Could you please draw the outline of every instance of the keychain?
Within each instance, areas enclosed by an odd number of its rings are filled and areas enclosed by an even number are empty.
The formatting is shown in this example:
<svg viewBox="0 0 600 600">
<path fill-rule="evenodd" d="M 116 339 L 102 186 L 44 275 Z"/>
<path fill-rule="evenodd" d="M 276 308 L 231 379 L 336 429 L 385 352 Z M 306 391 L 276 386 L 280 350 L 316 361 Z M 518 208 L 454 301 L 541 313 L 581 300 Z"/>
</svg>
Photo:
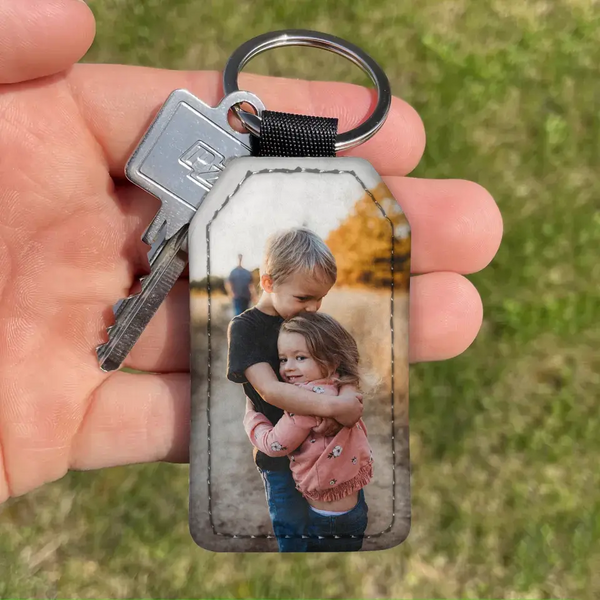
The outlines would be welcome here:
<svg viewBox="0 0 600 600">
<path fill-rule="evenodd" d="M 408 428 L 408 301 L 410 262 L 410 229 L 405 215 L 374 168 L 365 159 L 336 157 L 336 153 L 365 142 L 382 127 L 392 102 L 388 78 L 374 60 L 357 47 L 336 37 L 311 31 L 295 30 L 264 34 L 241 45 L 228 60 L 223 76 L 226 98 L 249 133 L 244 142 L 252 156 L 230 155 L 193 131 L 175 149 L 185 173 L 184 185 L 207 188 L 206 172 L 213 174 L 207 195 L 197 204 L 187 234 L 190 280 L 192 399 L 190 461 L 190 532 L 198 545 L 214 551 L 335 552 L 386 549 L 401 543 L 409 533 L 410 519 Z M 238 89 L 236 77 L 249 60 L 263 51 L 288 45 L 317 47 L 342 55 L 366 71 L 377 88 L 378 102 L 371 116 L 354 130 L 339 135 L 335 119 L 267 111 L 258 98 Z M 241 99 L 249 99 L 257 114 L 241 110 Z"/>
<path fill-rule="evenodd" d="M 404 541 L 410 528 L 410 499 L 408 433 L 408 302 L 410 263 L 410 228 L 404 214 L 373 167 L 364 159 L 335 157 L 337 152 L 362 144 L 381 128 L 389 111 L 391 96 L 388 78 L 376 62 L 361 49 L 339 38 L 313 31 L 291 30 L 260 35 L 239 47 L 230 57 L 223 74 L 225 96 L 217 107 L 210 107 L 186 90 L 177 90 L 167 99 L 125 167 L 127 179 L 161 200 L 161 208 L 141 238 L 153 247 L 149 255 L 150 273 L 140 281 L 140 291 L 116 304 L 114 324 L 107 329 L 107 341 L 96 349 L 101 370 L 117 370 L 189 262 L 191 326 L 190 532 L 199 546 L 216 551 L 339 552 L 390 548 Z M 366 71 L 377 88 L 378 100 L 371 116 L 354 130 L 338 135 L 336 119 L 268 111 L 256 95 L 238 89 L 236 77 L 249 60 L 263 51 L 289 45 L 318 47 L 345 57 Z M 235 131 L 227 120 L 232 109 L 247 131 Z M 255 114 L 242 110 L 244 102 L 254 108 Z"/>
</svg>

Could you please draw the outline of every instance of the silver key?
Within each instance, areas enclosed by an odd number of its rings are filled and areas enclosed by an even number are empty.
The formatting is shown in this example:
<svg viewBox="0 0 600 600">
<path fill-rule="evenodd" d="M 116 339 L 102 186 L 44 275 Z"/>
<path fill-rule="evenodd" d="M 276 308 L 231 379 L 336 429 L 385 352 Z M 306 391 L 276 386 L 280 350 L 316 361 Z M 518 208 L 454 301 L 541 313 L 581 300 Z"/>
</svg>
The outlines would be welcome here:
<svg viewBox="0 0 600 600">
<path fill-rule="evenodd" d="M 156 250 L 152 260 L 151 271 L 149 275 L 140 279 L 141 287 L 140 292 L 122 300 L 115 311 L 115 323 L 107 329 L 108 341 L 97 348 L 97 354 L 101 369 L 106 372 L 118 369 L 137 341 L 143 331 L 166 297 L 183 271 L 187 263 L 187 256 L 182 247 L 187 237 L 187 225 L 183 228 Z"/>
<path fill-rule="evenodd" d="M 260 113 L 265 107 L 256 96 L 247 92 L 235 92 L 224 98 L 217 107 L 210 107 L 185 90 L 176 90 L 168 98 L 126 165 L 126 176 L 132 182 L 161 200 L 161 208 L 142 236 L 143 241 L 155 245 L 149 259 L 151 272 L 141 280 L 141 292 L 120 301 L 115 311 L 115 323 L 107 329 L 108 341 L 95 349 L 102 371 L 112 371 L 119 368 L 187 265 L 187 227 L 204 198 L 232 158 L 250 154 L 250 134 L 235 131 L 228 125 L 228 113 L 232 106 L 246 101 Z"/>
</svg>

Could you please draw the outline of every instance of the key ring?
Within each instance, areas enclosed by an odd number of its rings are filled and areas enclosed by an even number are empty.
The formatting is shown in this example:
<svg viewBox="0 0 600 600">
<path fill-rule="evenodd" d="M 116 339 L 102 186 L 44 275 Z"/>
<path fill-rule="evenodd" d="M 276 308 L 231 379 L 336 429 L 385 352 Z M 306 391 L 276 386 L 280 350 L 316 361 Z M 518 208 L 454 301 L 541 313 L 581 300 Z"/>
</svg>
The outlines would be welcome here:
<svg viewBox="0 0 600 600">
<path fill-rule="evenodd" d="M 232 54 L 226 64 L 223 74 L 223 84 L 225 96 L 239 90 L 237 79 L 240 72 L 252 58 L 268 50 L 286 46 L 306 46 L 318 48 L 343 56 L 358 66 L 370 77 L 377 89 L 378 101 L 372 113 L 362 124 L 351 130 L 337 136 L 335 147 L 336 151 L 346 150 L 367 141 L 382 127 L 387 117 L 391 103 L 391 91 L 389 81 L 385 73 L 375 60 L 357 46 L 340 38 L 324 33 L 307 30 L 294 30 L 290 29 L 263 34 L 249 40 L 237 48 Z M 233 109 L 246 128 L 258 138 L 260 134 L 261 117 L 234 106 Z"/>
</svg>

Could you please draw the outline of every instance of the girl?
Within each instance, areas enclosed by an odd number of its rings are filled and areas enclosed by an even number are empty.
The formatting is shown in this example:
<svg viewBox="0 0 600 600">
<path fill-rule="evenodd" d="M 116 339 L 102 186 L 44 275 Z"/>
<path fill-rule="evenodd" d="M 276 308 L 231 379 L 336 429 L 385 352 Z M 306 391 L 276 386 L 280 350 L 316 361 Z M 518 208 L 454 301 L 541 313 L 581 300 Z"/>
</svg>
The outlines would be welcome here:
<svg viewBox="0 0 600 600">
<path fill-rule="evenodd" d="M 361 419 L 353 428 L 343 428 L 333 437 L 326 437 L 311 432 L 319 422 L 317 417 L 296 415 L 286 412 L 275 426 L 264 415 L 253 410 L 251 402 L 247 401 L 244 424 L 247 435 L 254 446 L 269 456 L 288 456 L 291 462 L 290 466 L 297 487 L 309 504 L 308 551 L 353 551 L 361 549 L 367 522 L 367 509 L 363 489 L 371 480 L 373 471 L 373 460 L 365 426 Z M 280 363 L 280 375 L 285 382 L 306 388 L 317 393 L 336 395 L 343 384 L 360 385 L 358 348 L 353 337 L 331 316 L 316 312 L 304 312 L 284 322 L 278 335 L 278 348 Z"/>
</svg>

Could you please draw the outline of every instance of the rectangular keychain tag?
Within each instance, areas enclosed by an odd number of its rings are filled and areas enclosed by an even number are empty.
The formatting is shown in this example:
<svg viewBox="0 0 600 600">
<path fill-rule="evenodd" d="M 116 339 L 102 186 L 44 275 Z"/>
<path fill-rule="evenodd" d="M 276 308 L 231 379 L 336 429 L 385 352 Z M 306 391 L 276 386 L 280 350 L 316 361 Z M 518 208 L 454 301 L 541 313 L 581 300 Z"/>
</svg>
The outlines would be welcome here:
<svg viewBox="0 0 600 600">
<path fill-rule="evenodd" d="M 216 552 L 338 552 L 388 549 L 406 539 L 410 526 L 410 481 L 408 411 L 408 333 L 411 229 L 401 208 L 370 163 L 359 158 L 269 158 L 245 157 L 232 160 L 198 209 L 188 233 L 191 306 L 191 366 L 192 390 L 190 464 L 190 531 L 197 545 Z M 358 392 L 363 396 L 364 413 L 359 421 L 324 433 L 314 428 L 337 425 L 328 415 L 351 420 L 345 413 Z"/>
</svg>

